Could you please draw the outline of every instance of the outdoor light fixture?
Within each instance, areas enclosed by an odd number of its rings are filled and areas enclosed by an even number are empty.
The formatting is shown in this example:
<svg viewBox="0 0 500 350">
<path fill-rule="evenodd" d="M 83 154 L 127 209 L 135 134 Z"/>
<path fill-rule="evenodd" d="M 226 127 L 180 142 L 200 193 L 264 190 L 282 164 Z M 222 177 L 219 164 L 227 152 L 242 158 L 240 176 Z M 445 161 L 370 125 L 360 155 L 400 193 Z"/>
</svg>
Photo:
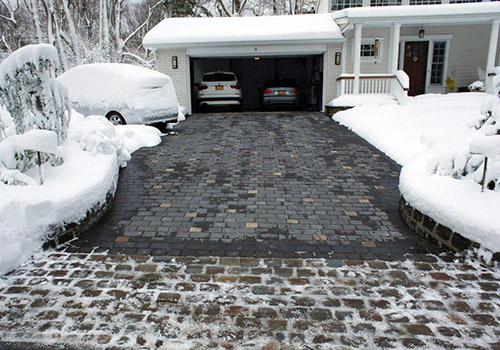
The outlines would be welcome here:
<svg viewBox="0 0 500 350">
<path fill-rule="evenodd" d="M 172 59 L 172 69 L 178 69 L 178 58 L 177 56 L 173 56 Z"/>
<path fill-rule="evenodd" d="M 260 59 L 260 57 L 254 57 L 254 58 L 255 61 L 259 61 Z"/>
<path fill-rule="evenodd" d="M 380 40 L 377 37 L 374 41 L 374 57 L 378 57 L 379 55 Z"/>
<path fill-rule="evenodd" d="M 422 26 L 420 30 L 419 31 L 418 35 L 420 39 L 423 39 L 425 35 L 425 30 L 423 28 L 423 23 Z"/>
<path fill-rule="evenodd" d="M 335 65 L 340 65 L 341 63 L 341 52 L 336 52 L 335 55 Z"/>
</svg>

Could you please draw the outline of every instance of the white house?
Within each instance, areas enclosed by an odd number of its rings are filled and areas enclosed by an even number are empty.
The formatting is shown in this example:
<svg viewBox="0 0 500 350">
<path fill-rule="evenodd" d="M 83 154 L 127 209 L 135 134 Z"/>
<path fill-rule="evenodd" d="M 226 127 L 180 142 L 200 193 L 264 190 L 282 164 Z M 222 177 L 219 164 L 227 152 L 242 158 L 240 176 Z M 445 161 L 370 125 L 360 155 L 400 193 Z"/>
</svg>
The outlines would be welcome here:
<svg viewBox="0 0 500 350">
<path fill-rule="evenodd" d="M 277 76 L 295 79 L 303 88 L 309 104 L 322 110 L 329 101 L 343 94 L 391 94 L 403 104 L 406 94 L 441 93 L 461 91 L 478 78 L 478 68 L 490 75 L 485 81 L 490 82 L 494 67 L 500 64 L 498 55 L 499 41 L 500 2 L 467 3 L 463 0 L 449 0 L 455 4 L 440 4 L 442 0 L 333 0 L 330 7 L 335 11 L 329 12 L 330 3 L 322 2 L 316 14 L 288 16 L 214 18 L 167 18 L 148 32 L 143 41 L 144 47 L 157 51 L 158 70 L 171 76 L 174 82 L 180 103 L 191 109 L 193 87 L 205 71 L 221 70 L 234 71 L 242 83 L 244 95 L 243 105 L 250 108 L 258 106 L 262 86 L 266 80 Z"/>
</svg>

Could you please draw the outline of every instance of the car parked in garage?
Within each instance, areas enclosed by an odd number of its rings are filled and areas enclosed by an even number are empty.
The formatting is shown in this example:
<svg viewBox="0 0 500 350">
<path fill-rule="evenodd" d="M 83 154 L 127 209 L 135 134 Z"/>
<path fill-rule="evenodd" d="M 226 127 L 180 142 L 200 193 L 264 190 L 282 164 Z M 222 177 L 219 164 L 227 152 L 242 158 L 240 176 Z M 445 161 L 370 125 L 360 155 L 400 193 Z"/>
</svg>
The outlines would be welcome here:
<svg viewBox="0 0 500 350">
<path fill-rule="evenodd" d="M 170 77 L 159 72 L 142 67 L 127 64 L 111 63 L 101 63 L 97 64 L 88 64 L 77 66 L 65 72 L 57 78 L 68 90 L 74 109 L 85 115 L 103 115 L 114 124 L 137 124 L 176 123 L 179 115 L 179 107 L 173 83 Z"/>
<path fill-rule="evenodd" d="M 299 89 L 295 80 L 286 78 L 279 78 L 266 81 L 262 90 L 262 102 L 264 108 L 269 108 L 277 106 L 286 106 L 295 108 L 299 108 L 301 103 L 301 90 Z"/>
<path fill-rule="evenodd" d="M 208 72 L 204 73 L 200 83 L 195 84 L 197 96 L 198 105 L 200 108 L 213 107 L 226 107 L 241 108 L 242 98 L 242 93 L 241 86 L 235 74 L 231 72 L 219 72 Z"/>
</svg>

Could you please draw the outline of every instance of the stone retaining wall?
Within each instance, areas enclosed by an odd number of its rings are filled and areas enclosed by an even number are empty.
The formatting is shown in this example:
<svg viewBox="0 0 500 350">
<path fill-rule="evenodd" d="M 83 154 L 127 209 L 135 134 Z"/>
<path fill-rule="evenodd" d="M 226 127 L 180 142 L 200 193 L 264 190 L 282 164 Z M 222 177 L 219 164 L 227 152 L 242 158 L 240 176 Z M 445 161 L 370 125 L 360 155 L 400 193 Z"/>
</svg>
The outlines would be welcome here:
<svg viewBox="0 0 500 350">
<path fill-rule="evenodd" d="M 330 117 L 337 113 L 338 112 L 346 110 L 353 108 L 353 106 L 334 106 L 336 107 L 329 106 L 325 106 L 325 114 Z"/>
<path fill-rule="evenodd" d="M 399 207 L 399 210 L 403 220 L 406 224 L 420 236 L 431 242 L 440 246 L 444 246 L 456 252 L 461 252 L 466 250 L 481 247 L 477 242 L 472 241 L 453 231 L 447 227 L 435 221 L 428 216 L 414 208 L 401 196 Z M 494 253 L 492 261 L 500 261 L 500 253 Z"/>
<path fill-rule="evenodd" d="M 92 208 L 87 211 L 85 218 L 78 222 L 49 227 L 49 231 L 46 236 L 47 237 L 43 246 L 43 249 L 55 248 L 66 242 L 70 241 L 89 229 L 100 220 L 100 218 L 110 210 L 113 204 L 114 195 L 114 191 L 109 191 L 106 196 L 106 200 L 102 203 L 96 203 Z"/>
</svg>

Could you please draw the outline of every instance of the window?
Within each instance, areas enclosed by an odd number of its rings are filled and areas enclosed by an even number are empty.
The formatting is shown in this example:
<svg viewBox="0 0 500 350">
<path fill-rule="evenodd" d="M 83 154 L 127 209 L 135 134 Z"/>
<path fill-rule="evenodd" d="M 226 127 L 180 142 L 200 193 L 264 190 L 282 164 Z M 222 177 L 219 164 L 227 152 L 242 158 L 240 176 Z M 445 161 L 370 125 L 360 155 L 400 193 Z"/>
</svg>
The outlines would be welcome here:
<svg viewBox="0 0 500 350">
<path fill-rule="evenodd" d="M 377 62 L 382 60 L 383 46 L 383 39 L 379 37 L 379 43 L 378 50 L 376 50 L 375 45 L 375 38 L 363 38 L 361 44 L 360 51 L 361 61 L 368 61 Z M 352 55 L 351 60 L 355 60 L 354 59 L 355 46 L 353 42 L 352 49 Z"/>
<path fill-rule="evenodd" d="M 430 83 L 434 85 L 442 85 L 443 81 L 444 72 L 445 54 L 446 46 L 446 42 L 434 42 L 433 48 L 432 59 L 431 75 L 430 79 Z"/>
<path fill-rule="evenodd" d="M 465 3 L 473 3 L 482 2 L 482 0 L 450 0 L 451 5 L 452 4 Z M 494 0 L 493 0 L 491 1 L 496 1 Z"/>
<path fill-rule="evenodd" d="M 363 5 L 363 1 L 361 0 L 332 0 L 332 4 L 331 8 L 333 11 L 337 10 L 341 10 L 345 8 L 358 7 L 362 7 Z"/>
<path fill-rule="evenodd" d="M 410 0 L 410 5 L 426 5 L 441 4 L 442 2 L 442 0 Z"/>
<path fill-rule="evenodd" d="M 402 0 L 370 0 L 370 6 L 374 7 L 379 6 L 397 6 L 402 5 Z"/>
</svg>

